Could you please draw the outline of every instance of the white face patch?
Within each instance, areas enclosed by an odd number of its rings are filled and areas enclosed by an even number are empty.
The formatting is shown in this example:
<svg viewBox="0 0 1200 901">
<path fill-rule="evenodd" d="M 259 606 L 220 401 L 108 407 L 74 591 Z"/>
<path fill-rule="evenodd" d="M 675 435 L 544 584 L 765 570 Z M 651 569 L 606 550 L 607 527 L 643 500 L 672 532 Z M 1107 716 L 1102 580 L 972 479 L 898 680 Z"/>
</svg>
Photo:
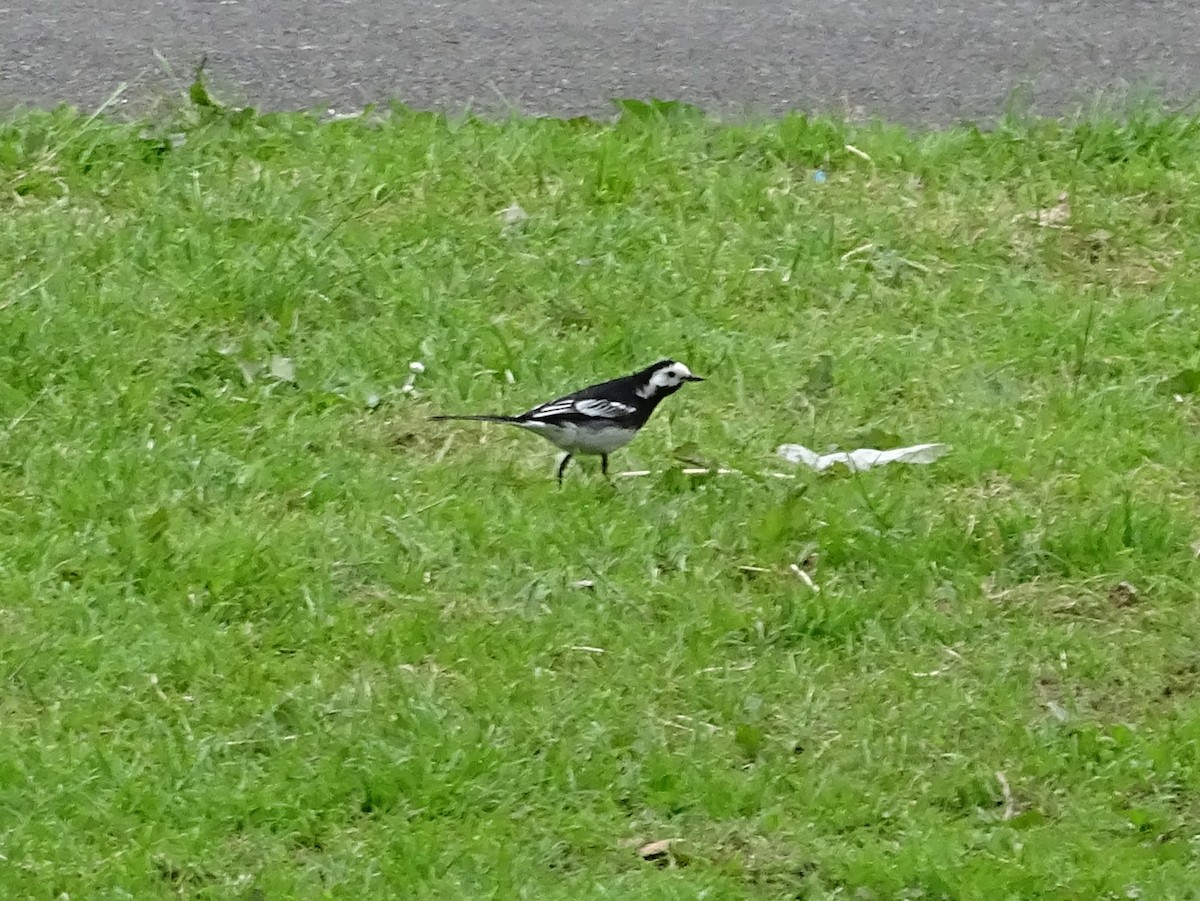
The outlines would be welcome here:
<svg viewBox="0 0 1200 901">
<path fill-rule="evenodd" d="M 635 391 L 639 396 L 647 399 L 654 396 L 664 389 L 675 389 L 684 381 L 693 375 L 683 363 L 674 362 L 655 371 L 646 385 Z"/>
</svg>

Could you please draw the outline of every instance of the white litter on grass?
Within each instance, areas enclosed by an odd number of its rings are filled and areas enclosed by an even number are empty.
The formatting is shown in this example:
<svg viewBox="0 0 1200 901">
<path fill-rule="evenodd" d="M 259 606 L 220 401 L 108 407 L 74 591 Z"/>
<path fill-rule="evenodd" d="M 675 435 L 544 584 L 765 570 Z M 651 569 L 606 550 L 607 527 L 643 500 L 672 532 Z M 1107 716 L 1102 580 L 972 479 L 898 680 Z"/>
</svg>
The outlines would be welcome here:
<svg viewBox="0 0 1200 901">
<path fill-rule="evenodd" d="M 507 207 L 495 213 L 500 219 L 505 230 L 518 226 L 529 218 L 528 214 L 518 203 L 514 202 Z"/>
<path fill-rule="evenodd" d="M 857 472 L 893 463 L 920 464 L 930 464 L 949 452 L 950 446 L 945 444 L 931 443 L 887 450 L 867 448 L 824 454 L 819 454 L 799 444 L 783 444 L 777 450 L 777 454 L 788 462 L 796 464 L 802 463 L 815 471 L 824 471 L 838 463 L 845 465 L 852 471 Z"/>
<path fill-rule="evenodd" d="M 745 475 L 741 470 L 724 468 L 686 467 L 676 471 L 686 475 Z M 615 477 L 626 478 L 635 478 L 656 475 L 655 471 L 649 470 L 630 470 L 615 473 Z M 760 475 L 774 478 L 785 479 L 792 479 L 796 477 L 792 474 L 775 472 L 764 472 Z"/>
<path fill-rule="evenodd" d="M 799 564 L 793 563 L 789 565 L 789 570 L 806 585 L 809 589 L 815 593 L 820 593 L 820 588 L 813 580 L 807 572 Z"/>
<path fill-rule="evenodd" d="M 416 376 L 425 372 L 425 365 L 419 361 L 414 361 L 409 363 L 410 374 L 405 383 L 400 389 L 402 393 L 413 393 L 415 390 L 414 385 Z"/>
<path fill-rule="evenodd" d="M 1070 719 L 1070 715 L 1066 709 L 1055 700 L 1045 701 L 1045 705 L 1051 714 L 1058 722 L 1065 723 Z"/>
<path fill-rule="evenodd" d="M 292 383 L 296 383 L 296 371 L 294 363 L 291 358 L 276 355 L 270 358 L 268 370 L 270 375 L 274 378 L 280 381 Z"/>
<path fill-rule="evenodd" d="M 949 445 L 933 443 L 887 450 L 867 448 L 846 452 L 818 454 L 801 445 L 787 444 L 779 446 L 776 453 L 790 464 L 802 463 L 817 471 L 823 471 L 840 462 L 853 471 L 862 471 L 890 463 L 929 464 L 947 454 L 951 449 Z M 728 468 L 686 467 L 676 471 L 688 476 L 713 475 L 747 475 L 740 470 Z M 654 475 L 653 470 L 630 470 L 614 473 L 618 478 L 636 478 Z M 763 471 L 757 475 L 780 479 L 795 479 L 795 474 L 781 472 Z"/>
<path fill-rule="evenodd" d="M 866 152 L 851 144 L 845 144 L 844 147 L 845 151 L 861 159 L 870 164 L 874 165 L 871 157 Z"/>
</svg>

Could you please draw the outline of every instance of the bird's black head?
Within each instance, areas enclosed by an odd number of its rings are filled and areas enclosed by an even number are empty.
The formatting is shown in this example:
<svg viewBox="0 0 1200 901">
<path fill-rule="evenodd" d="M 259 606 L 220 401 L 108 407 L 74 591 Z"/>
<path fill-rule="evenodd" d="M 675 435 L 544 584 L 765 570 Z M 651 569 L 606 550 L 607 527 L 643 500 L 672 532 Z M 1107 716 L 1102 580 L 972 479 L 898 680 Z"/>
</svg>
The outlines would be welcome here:
<svg viewBox="0 0 1200 901">
<path fill-rule="evenodd" d="M 672 360 L 661 360 L 637 374 L 642 383 L 635 392 L 645 399 L 660 399 L 675 392 L 686 382 L 704 381 L 703 377 L 695 376 L 685 364 Z"/>
</svg>

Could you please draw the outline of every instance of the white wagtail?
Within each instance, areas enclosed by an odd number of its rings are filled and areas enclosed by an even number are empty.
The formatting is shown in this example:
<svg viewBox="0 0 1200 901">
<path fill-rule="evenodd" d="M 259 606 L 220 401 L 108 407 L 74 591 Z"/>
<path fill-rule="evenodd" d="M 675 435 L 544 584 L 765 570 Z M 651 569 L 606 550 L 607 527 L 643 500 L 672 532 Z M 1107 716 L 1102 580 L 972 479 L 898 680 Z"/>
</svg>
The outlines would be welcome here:
<svg viewBox="0 0 1200 901">
<path fill-rule="evenodd" d="M 567 453 L 556 471 L 560 485 L 567 465 L 574 455 L 600 455 L 602 464 L 602 473 L 608 477 L 608 455 L 629 443 L 647 422 L 657 406 L 664 398 L 676 392 L 684 382 L 704 381 L 683 364 L 672 360 L 663 360 L 633 374 L 591 386 L 535 407 L 517 416 L 490 414 L 432 416 L 432 420 L 469 420 L 512 424 L 540 435 Z"/>
</svg>

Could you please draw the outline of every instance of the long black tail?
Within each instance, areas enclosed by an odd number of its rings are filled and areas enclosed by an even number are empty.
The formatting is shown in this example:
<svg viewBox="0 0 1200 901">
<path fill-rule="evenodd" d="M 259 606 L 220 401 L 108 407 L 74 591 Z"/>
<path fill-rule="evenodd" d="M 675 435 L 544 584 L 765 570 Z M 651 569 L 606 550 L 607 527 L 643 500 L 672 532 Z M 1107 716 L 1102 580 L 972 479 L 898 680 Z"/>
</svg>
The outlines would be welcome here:
<svg viewBox="0 0 1200 901">
<path fill-rule="evenodd" d="M 428 418 L 432 421 L 461 420 L 506 423 L 515 423 L 518 421 L 517 417 L 489 414 L 474 414 L 472 415 L 436 415 Z"/>
</svg>

